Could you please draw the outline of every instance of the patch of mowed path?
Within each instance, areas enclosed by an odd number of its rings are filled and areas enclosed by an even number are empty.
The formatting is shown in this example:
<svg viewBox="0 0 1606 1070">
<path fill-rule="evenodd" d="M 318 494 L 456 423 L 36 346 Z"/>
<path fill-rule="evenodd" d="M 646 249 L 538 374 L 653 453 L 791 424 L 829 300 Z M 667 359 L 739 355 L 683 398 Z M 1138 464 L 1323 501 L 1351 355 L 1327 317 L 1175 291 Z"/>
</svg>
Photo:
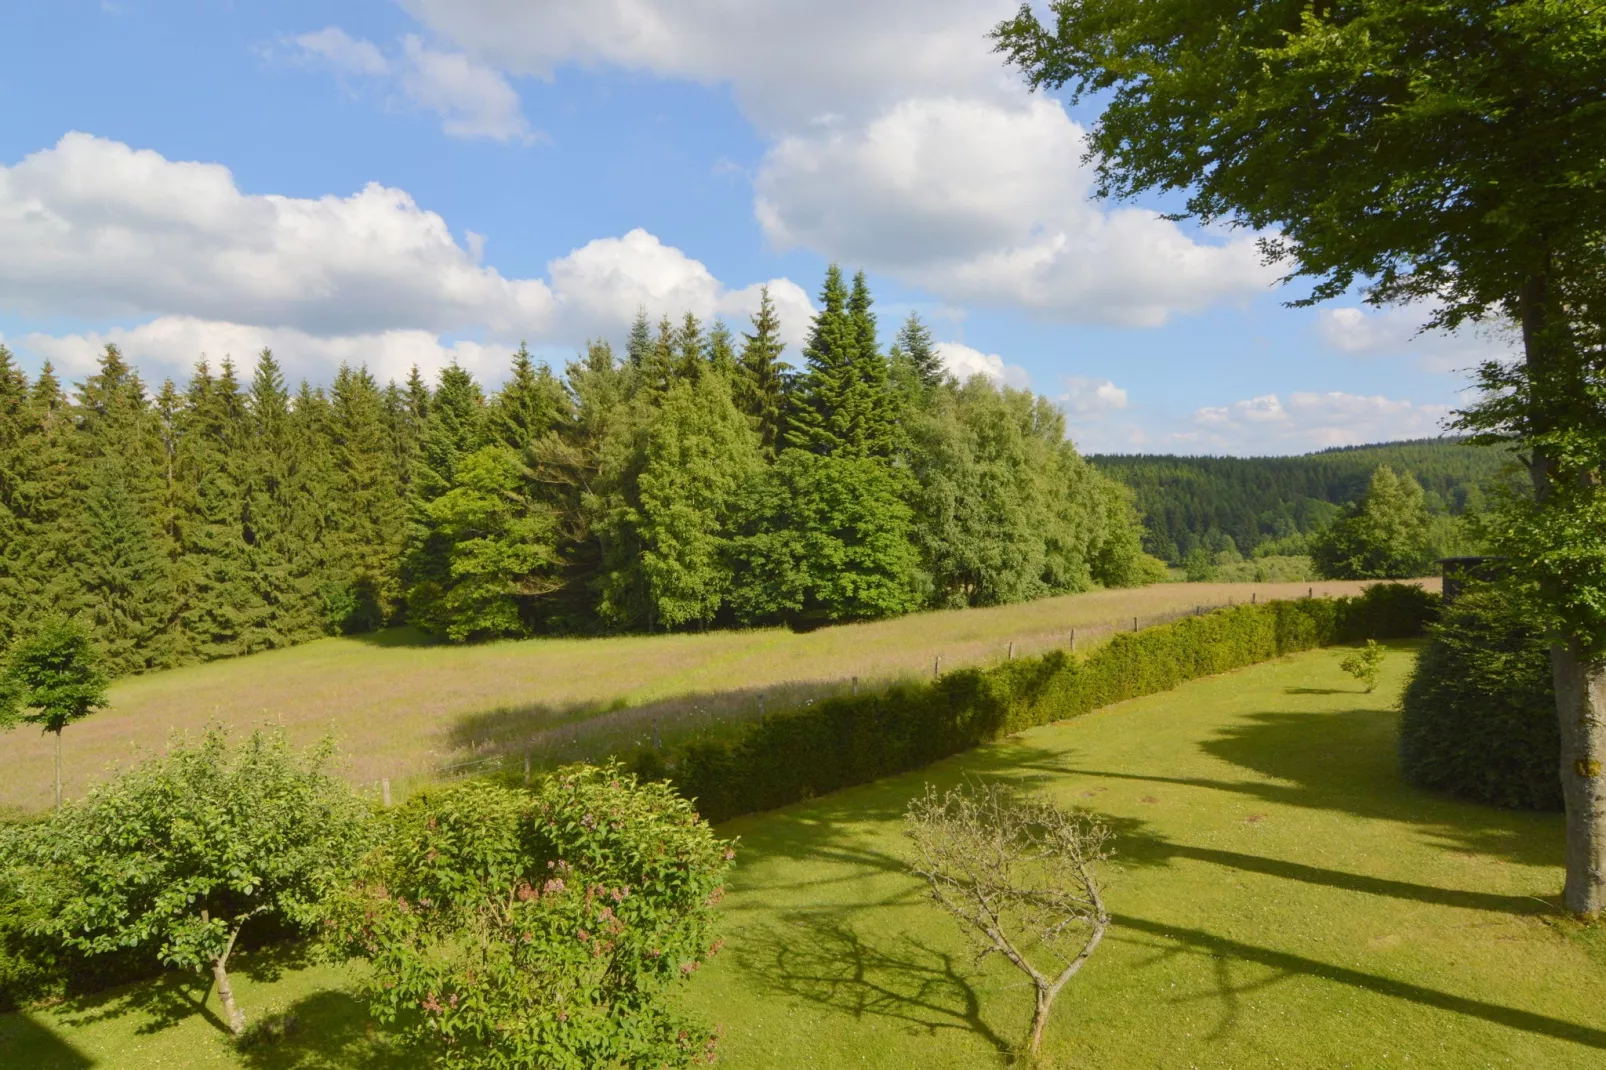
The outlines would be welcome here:
<svg viewBox="0 0 1606 1070">
<path fill-rule="evenodd" d="M 1310 584 L 1164 584 L 1142 589 L 1098 591 L 1010 606 L 938 612 L 798 634 L 782 629 L 587 639 L 547 638 L 469 646 L 428 645 L 406 630 L 316 641 L 298 647 L 120 680 L 111 688 L 112 707 L 67 730 L 63 750 L 65 786 L 70 797 L 142 752 L 161 749 L 173 730 L 197 732 L 213 717 L 240 729 L 264 720 L 284 724 L 296 740 L 309 743 L 331 729 L 341 741 L 354 782 L 422 782 L 461 762 L 504 753 L 515 764 L 528 739 L 538 737 L 564 760 L 650 735 L 652 722 L 703 724 L 752 715 L 763 692 L 771 710 L 846 686 L 855 675 L 867 685 L 907 675 L 929 676 L 937 656 L 945 669 L 1001 661 L 1013 641 L 1018 657 L 1065 644 L 1073 628 L 1084 646 L 1137 619 L 1147 623 L 1200 605 L 1304 595 Z M 49 740 L 29 729 L 17 729 L 0 745 L 0 807 L 40 812 L 51 804 L 53 768 Z M 562 750 L 570 726 L 619 707 L 632 712 L 617 729 L 572 753 Z M 1363 583 L 1314 584 L 1317 595 L 1355 593 Z"/>
<path fill-rule="evenodd" d="M 911 774 L 724 826 L 743 840 L 725 906 L 729 948 L 696 978 L 691 1003 L 727 1028 L 722 1064 L 736 1068 L 919 1067 L 929 1069 L 1001 1065 L 1030 1022 L 1031 990 L 996 958 L 977 965 L 956 928 L 903 871 L 902 809 L 929 782 L 946 787 L 968 776 L 996 776 L 1106 815 L 1116 830 L 1117 862 L 1106 896 L 1116 922 L 1098 954 L 1059 998 L 1044 1050 L 1061 1064 L 1082 1067 L 1606 1067 L 1606 940 L 1557 921 L 1553 906 L 1561 884 L 1561 817 L 1497 811 L 1431 796 L 1402 784 L 1395 766 L 1395 701 L 1412 655 L 1397 648 L 1378 692 L 1367 696 L 1337 668 L 1338 651 L 1315 651 L 1203 681 L 1027 733 Z"/>
</svg>

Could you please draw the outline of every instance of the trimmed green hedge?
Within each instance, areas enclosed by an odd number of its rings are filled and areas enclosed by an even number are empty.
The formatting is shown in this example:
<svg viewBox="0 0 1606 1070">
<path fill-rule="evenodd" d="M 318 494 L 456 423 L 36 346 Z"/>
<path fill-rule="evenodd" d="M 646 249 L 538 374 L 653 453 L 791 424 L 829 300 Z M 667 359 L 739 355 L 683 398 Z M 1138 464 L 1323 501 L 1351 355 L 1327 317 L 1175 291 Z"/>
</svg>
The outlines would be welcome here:
<svg viewBox="0 0 1606 1070">
<path fill-rule="evenodd" d="M 668 779 L 712 821 L 765 810 L 916 768 L 1023 729 L 1076 716 L 1108 704 L 1171 689 L 1184 682 L 1323 645 L 1366 638 L 1405 638 L 1419 635 L 1438 612 L 1439 597 L 1409 584 L 1379 584 L 1352 598 L 1281 601 L 1238 606 L 1119 636 L 1085 657 L 1057 651 L 988 668 L 954 671 L 929 684 L 899 684 L 877 694 L 834 698 L 757 720 L 729 739 L 692 742 L 665 752 L 642 750 L 632 758 L 632 769 L 643 778 Z"/>
<path fill-rule="evenodd" d="M 1442 621 L 1431 627 L 1413 675 L 1404 692 L 1399 743 L 1402 773 L 1414 784 L 1461 798 L 1502 807 L 1559 811 L 1563 809 L 1559 764 L 1559 729 L 1548 645 L 1523 612 L 1520 603 L 1492 586 L 1472 585 L 1445 610 Z"/>
</svg>

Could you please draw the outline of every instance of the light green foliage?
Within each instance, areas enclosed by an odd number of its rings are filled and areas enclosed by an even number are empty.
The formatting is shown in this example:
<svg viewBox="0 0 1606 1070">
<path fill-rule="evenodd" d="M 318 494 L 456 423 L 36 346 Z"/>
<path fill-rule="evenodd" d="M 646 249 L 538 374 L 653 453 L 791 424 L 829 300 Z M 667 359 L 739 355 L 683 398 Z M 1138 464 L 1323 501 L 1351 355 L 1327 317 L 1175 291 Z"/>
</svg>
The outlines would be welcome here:
<svg viewBox="0 0 1606 1070">
<path fill-rule="evenodd" d="M 672 991 L 719 948 L 713 937 L 714 909 L 733 854 L 685 802 L 664 784 L 641 784 L 617 767 L 564 769 L 529 793 L 476 783 L 417 796 L 395 813 L 379 847 L 364 861 L 357 883 L 334 901 L 328 937 L 338 952 L 365 956 L 374 969 L 366 990 L 374 1015 L 432 1054 L 438 1066 L 453 1068 L 551 1067 L 557 1069 L 682 1067 L 709 1060 L 715 1043 L 712 1030 L 680 1013 Z"/>
<path fill-rule="evenodd" d="M 1331 579 L 1397 578 L 1421 575 L 1433 568 L 1429 517 L 1422 489 L 1409 475 L 1397 476 L 1388 466 L 1380 466 L 1374 473 L 1364 499 L 1310 540 L 1310 555 L 1319 575 Z"/>
<path fill-rule="evenodd" d="M 238 1033 L 244 1022 L 227 993 L 227 961 L 242 926 L 252 919 L 271 917 L 294 926 L 309 927 L 320 917 L 320 901 L 344 878 L 351 859 L 363 850 L 366 810 L 328 767 L 334 750 L 328 741 L 307 755 L 295 754 L 281 731 L 258 730 L 232 750 L 222 728 L 214 724 L 197 743 L 177 738 L 163 756 L 148 759 L 81 800 L 61 807 L 47 822 L 22 828 L 6 844 L 5 861 L 18 893 L 41 906 L 34 923 L 39 932 L 79 951 L 99 955 L 140 947 L 165 964 L 196 970 L 210 968 L 223 991 L 231 1027 Z"/>
<path fill-rule="evenodd" d="M 914 479 L 915 537 L 934 588 L 933 601 L 940 605 L 992 605 L 1087 589 L 1096 582 L 1120 587 L 1153 581 L 1153 570 L 1145 568 L 1128 492 L 1089 469 L 1066 439 L 1063 415 L 1047 400 L 975 377 L 967 383 L 935 387 L 923 413 L 912 421 L 910 454 Z"/>
<path fill-rule="evenodd" d="M 881 459 L 855 456 L 826 456 L 789 448 L 746 492 L 732 552 L 736 563 L 731 602 L 739 619 L 750 622 L 784 620 L 800 623 L 871 619 L 911 612 L 923 602 L 917 557 L 910 538 L 913 513 L 901 499 L 899 481 Z"/>
<path fill-rule="evenodd" d="M 1214 555 L 1201 546 L 1197 546 L 1184 557 L 1183 565 L 1187 582 L 1208 582 L 1216 578 L 1218 569 L 1214 559 Z"/>
<path fill-rule="evenodd" d="M 546 364 L 537 365 L 523 344 L 514 355 L 511 375 L 490 403 L 486 417 L 488 435 L 517 453 L 566 424 L 571 416 L 569 399 L 561 383 Z"/>
<path fill-rule="evenodd" d="M 420 518 L 445 550 L 445 575 L 413 587 L 414 624 L 425 631 L 457 641 L 524 634 L 529 630 L 521 611 L 529 600 L 554 588 L 556 522 L 550 508 L 532 494 L 531 476 L 512 449 L 492 444 L 466 456 L 456 465 L 452 489 L 422 506 Z"/>
<path fill-rule="evenodd" d="M 941 384 L 946 376 L 945 369 L 935 349 L 930 331 L 917 312 L 911 311 L 901 328 L 888 355 L 890 363 L 906 362 L 915 378 L 923 387 L 932 388 Z"/>
<path fill-rule="evenodd" d="M 1386 650 L 1374 640 L 1368 639 L 1364 647 L 1344 657 L 1340 662 L 1340 669 L 1365 685 L 1366 692 L 1370 693 L 1374 690 L 1381 675 Z"/>
<path fill-rule="evenodd" d="M 107 705 L 108 680 L 101 668 L 101 659 L 86 628 L 80 623 L 63 617 L 47 618 L 33 631 L 15 641 L 4 658 L 4 691 L 10 700 L 10 712 L 23 723 L 38 725 L 44 732 L 60 734 L 63 729 Z M 0 714 L 6 711 L 6 704 L 0 700 Z"/>
</svg>

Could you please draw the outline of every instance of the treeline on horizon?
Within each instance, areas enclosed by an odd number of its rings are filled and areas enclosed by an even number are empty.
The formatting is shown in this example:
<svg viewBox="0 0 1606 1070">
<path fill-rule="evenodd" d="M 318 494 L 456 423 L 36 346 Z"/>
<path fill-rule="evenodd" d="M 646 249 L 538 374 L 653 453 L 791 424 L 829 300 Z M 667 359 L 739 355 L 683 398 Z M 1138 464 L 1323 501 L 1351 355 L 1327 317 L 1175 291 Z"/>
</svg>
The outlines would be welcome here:
<svg viewBox="0 0 1606 1070">
<path fill-rule="evenodd" d="M 1145 551 L 1172 564 L 1182 564 L 1196 548 L 1214 554 L 1230 549 L 1244 555 L 1307 552 L 1307 537 L 1330 526 L 1348 506 L 1361 500 L 1375 471 L 1382 465 L 1411 476 L 1423 487 L 1429 513 L 1438 518 L 1458 518 L 1483 511 L 1496 487 L 1521 482 L 1512 474 L 1510 453 L 1448 437 L 1332 449 L 1299 456 L 1235 457 L 1160 455 L 1089 455 L 1090 464 L 1133 489 L 1145 526 Z"/>
<path fill-rule="evenodd" d="M 1164 569 L 1144 553 L 1130 490 L 1092 470 L 1066 439 L 1063 414 L 1046 399 L 976 378 L 962 384 L 945 375 L 925 327 L 912 315 L 884 353 L 863 273 L 850 283 L 832 266 L 798 371 L 781 360 L 780 324 L 767 293 L 748 333 L 666 317 L 654 328 L 642 312 L 619 358 L 607 341 L 592 342 L 559 376 L 520 347 L 503 387 L 490 394 L 461 366 L 382 385 L 364 366 L 342 366 L 327 389 L 304 382 L 292 392 L 271 352 L 262 352 L 246 380 L 232 361 L 200 362 L 183 388 L 168 380 L 151 393 L 115 346 L 106 346 L 97 370 L 68 394 L 47 363 L 32 382 L 0 347 L 0 645 L 50 613 L 82 616 L 115 672 L 137 672 L 406 623 L 453 642 L 530 634 L 674 630 L 781 622 L 797 626 L 890 616 L 928 607 L 996 604 L 1161 578 Z"/>
</svg>

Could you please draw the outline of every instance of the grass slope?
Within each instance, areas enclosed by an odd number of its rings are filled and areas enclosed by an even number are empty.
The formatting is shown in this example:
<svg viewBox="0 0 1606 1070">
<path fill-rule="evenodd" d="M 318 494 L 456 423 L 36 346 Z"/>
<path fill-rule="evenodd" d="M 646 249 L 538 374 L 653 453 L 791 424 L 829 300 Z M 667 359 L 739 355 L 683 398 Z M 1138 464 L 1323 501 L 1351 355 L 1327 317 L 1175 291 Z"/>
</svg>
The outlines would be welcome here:
<svg viewBox="0 0 1606 1070">
<path fill-rule="evenodd" d="M 213 716 L 238 727 L 265 720 L 279 721 L 306 743 L 333 728 L 350 758 L 355 781 L 427 779 L 458 763 L 520 752 L 540 732 L 541 748 L 569 760 L 651 736 L 654 720 L 666 731 L 693 731 L 706 724 L 755 713 L 761 692 L 771 711 L 846 686 L 854 675 L 868 681 L 930 671 L 938 655 L 945 669 L 1002 659 L 1011 641 L 1020 655 L 1063 645 L 1074 627 L 1082 644 L 1138 618 L 1148 622 L 1202 604 L 1303 595 L 1311 584 L 1162 584 L 1147 589 L 1102 591 L 995 608 L 938 612 L 797 634 L 781 629 L 590 639 L 539 639 L 464 647 L 420 645 L 410 632 L 322 640 L 295 648 L 126 679 L 112 687 L 112 707 L 64 733 L 64 773 L 68 795 L 78 794 L 113 763 L 131 759 L 135 748 L 160 749 L 173 729 L 197 731 Z M 52 766 L 49 739 L 23 728 L 0 737 L 0 809 L 43 810 L 50 805 Z M 1318 583 L 1316 593 L 1354 593 L 1361 583 Z M 608 709 L 624 710 L 605 725 L 573 728 Z"/>
<path fill-rule="evenodd" d="M 1107 896 L 1118 923 L 1089 966 L 1062 995 L 1046 1043 L 1054 1060 L 1079 1067 L 1606 1067 L 1606 944 L 1600 929 L 1575 931 L 1552 913 L 1560 881 L 1561 819 L 1458 804 L 1404 787 L 1394 769 L 1395 701 L 1410 655 L 1397 651 L 1376 694 L 1361 694 L 1329 650 L 1302 654 L 1047 726 L 915 773 L 724 826 L 743 841 L 725 905 L 727 950 L 695 978 L 688 1001 L 726 1029 L 721 1066 L 748 1068 L 920 1067 L 924 1070 L 1000 1066 L 1029 1021 L 1030 991 L 995 961 L 976 966 L 958 932 L 902 871 L 901 811 L 928 779 L 946 786 L 969 774 L 1015 778 L 1068 803 L 1095 807 L 1116 825 L 1121 865 Z M 344 975 L 328 967 L 301 969 L 264 956 L 244 961 L 239 996 L 255 1015 L 268 1003 L 293 1009 L 300 1027 L 288 1040 L 236 1056 L 213 1021 L 189 1010 L 205 990 L 148 985 L 44 1012 L 0 1017 L 0 1065 L 39 1067 L 342 1067 L 384 1070 L 409 1064 L 338 987 Z"/>
</svg>

